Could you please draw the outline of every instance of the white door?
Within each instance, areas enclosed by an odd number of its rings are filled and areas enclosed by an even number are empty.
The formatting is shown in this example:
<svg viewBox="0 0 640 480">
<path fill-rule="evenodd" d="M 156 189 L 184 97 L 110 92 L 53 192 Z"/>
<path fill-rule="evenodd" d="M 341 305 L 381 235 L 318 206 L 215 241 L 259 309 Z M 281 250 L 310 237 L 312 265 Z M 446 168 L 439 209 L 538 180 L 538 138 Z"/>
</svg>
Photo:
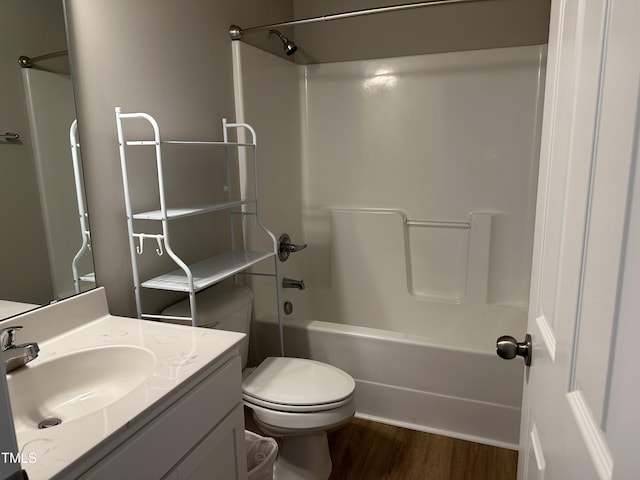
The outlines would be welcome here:
<svg viewBox="0 0 640 480">
<path fill-rule="evenodd" d="M 553 0 L 551 18 L 531 292 L 528 327 L 532 337 L 532 362 L 525 375 L 518 476 L 520 480 L 610 479 L 640 479 L 640 357 L 636 339 L 640 337 L 640 179 L 637 169 L 640 134 L 639 84 L 640 74 L 640 0 Z"/>
</svg>

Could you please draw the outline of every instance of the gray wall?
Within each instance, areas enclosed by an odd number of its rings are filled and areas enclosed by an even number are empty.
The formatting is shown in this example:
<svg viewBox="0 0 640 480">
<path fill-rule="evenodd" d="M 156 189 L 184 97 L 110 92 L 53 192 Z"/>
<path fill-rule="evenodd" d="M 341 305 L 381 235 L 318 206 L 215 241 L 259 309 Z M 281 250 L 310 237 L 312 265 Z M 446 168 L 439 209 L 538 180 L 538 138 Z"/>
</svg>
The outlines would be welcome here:
<svg viewBox="0 0 640 480">
<path fill-rule="evenodd" d="M 436 6 L 305 25 L 294 27 L 293 36 L 299 48 L 295 62 L 307 64 L 371 58 L 381 58 L 410 55 L 537 44 L 547 43 L 549 14 L 551 0 L 487 0 L 479 2 Z M 293 0 L 295 19 L 411 2 L 395 0 Z"/>
<path fill-rule="evenodd" d="M 231 53 L 228 31 L 229 24 L 254 25 L 292 17 L 290 0 L 264 2 L 257 0 L 230 1 L 224 0 L 187 0 L 179 2 L 164 0 L 66 0 L 69 35 L 88 203 L 98 284 L 106 287 L 111 313 L 134 316 L 135 312 L 114 112 L 114 106 L 121 106 L 124 111 L 143 111 L 154 115 L 160 124 L 164 139 L 221 139 L 221 117 L 234 118 Z M 173 169 L 169 176 L 184 176 L 175 197 L 180 201 L 180 193 L 203 199 L 207 194 L 218 195 L 223 183 L 214 179 L 219 170 L 210 171 L 206 161 L 199 157 L 185 169 Z M 177 238 L 177 242 L 193 261 L 203 258 L 208 252 L 223 249 L 226 229 L 204 228 L 199 230 L 194 227 L 191 233 Z M 140 171 L 137 205 L 151 204 L 154 196 L 153 190 L 142 186 L 142 181 L 148 172 Z M 142 266 L 144 276 L 163 266 L 163 259 L 150 258 Z M 159 308 L 168 301 L 166 295 L 151 296 L 148 303 Z"/>
</svg>

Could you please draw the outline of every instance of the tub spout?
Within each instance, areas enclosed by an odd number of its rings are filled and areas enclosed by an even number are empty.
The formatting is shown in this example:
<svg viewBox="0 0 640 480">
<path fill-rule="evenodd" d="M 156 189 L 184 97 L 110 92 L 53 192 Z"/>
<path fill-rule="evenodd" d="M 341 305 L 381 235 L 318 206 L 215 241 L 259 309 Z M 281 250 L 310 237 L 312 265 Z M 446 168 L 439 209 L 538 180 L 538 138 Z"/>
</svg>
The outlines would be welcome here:
<svg viewBox="0 0 640 480">
<path fill-rule="evenodd" d="M 303 280 L 297 280 L 284 277 L 282 281 L 282 287 L 285 288 L 295 288 L 300 290 L 304 290 L 305 289 L 305 285 Z"/>
</svg>

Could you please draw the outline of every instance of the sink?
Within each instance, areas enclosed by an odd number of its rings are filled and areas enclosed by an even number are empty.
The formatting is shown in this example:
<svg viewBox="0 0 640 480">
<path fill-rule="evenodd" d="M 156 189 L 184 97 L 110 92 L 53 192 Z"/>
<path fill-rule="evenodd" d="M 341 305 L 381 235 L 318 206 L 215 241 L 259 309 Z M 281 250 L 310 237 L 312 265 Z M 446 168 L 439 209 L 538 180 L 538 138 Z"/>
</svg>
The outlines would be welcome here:
<svg viewBox="0 0 640 480">
<path fill-rule="evenodd" d="M 16 432 L 39 429 L 38 425 L 43 421 L 49 421 L 49 426 L 72 421 L 106 407 L 129 393 L 149 378 L 156 365 L 155 356 L 151 351 L 141 347 L 126 345 L 115 345 L 86 349 L 48 359 L 39 359 L 7 375 L 9 393 Z"/>
<path fill-rule="evenodd" d="M 80 478 L 104 459 L 110 458 L 109 465 L 128 469 L 125 475 L 97 474 L 102 478 L 141 478 L 145 476 L 128 473 L 131 464 L 146 470 L 149 456 L 124 446 L 136 446 L 142 432 L 150 432 L 152 444 L 160 448 L 162 459 L 148 464 L 159 472 L 159 466 L 178 462 L 210 428 L 209 421 L 192 424 L 187 436 L 181 435 L 168 444 L 159 437 L 152 425 L 164 425 L 169 411 L 181 412 L 179 416 L 170 416 L 181 426 L 183 415 L 191 421 L 190 406 L 213 402 L 214 411 L 236 398 L 234 393 L 226 390 L 234 371 L 242 334 L 110 315 L 104 287 L 98 288 L 11 318 L 2 325 L 23 325 L 20 341 L 36 341 L 40 347 L 40 357 L 6 375 L 18 450 L 23 468 L 32 480 Z M 220 379 L 220 400 L 205 380 L 215 376 Z M 220 425 L 230 426 L 242 421 L 241 417 L 232 421 L 230 413 Z M 114 460 L 116 450 L 127 453 L 127 461 Z M 188 392 L 208 392 L 206 398 Z M 223 368 L 226 373 L 219 377 L 216 372 Z M 164 473 L 145 477 L 161 478 Z M 149 443 L 146 439 L 143 443 L 148 450 Z M 0 438 L 6 433 L 0 429 Z"/>
</svg>

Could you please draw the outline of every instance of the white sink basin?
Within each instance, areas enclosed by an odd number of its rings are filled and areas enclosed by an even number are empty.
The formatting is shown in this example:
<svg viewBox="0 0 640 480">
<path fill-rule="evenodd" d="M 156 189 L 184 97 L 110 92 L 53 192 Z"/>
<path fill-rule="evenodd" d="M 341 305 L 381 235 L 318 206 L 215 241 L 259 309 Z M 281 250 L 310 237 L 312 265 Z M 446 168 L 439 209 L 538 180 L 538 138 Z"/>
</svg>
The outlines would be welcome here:
<svg viewBox="0 0 640 480">
<path fill-rule="evenodd" d="M 10 373 L 7 377 L 10 398 L 16 431 L 36 430 L 41 421 L 54 418 L 64 423 L 80 418 L 113 403 L 126 395 L 146 380 L 152 373 L 156 365 L 155 356 L 151 351 L 141 347 L 125 345 L 110 346 L 90 348 L 53 358 L 42 362 L 36 361 Z"/>
</svg>

